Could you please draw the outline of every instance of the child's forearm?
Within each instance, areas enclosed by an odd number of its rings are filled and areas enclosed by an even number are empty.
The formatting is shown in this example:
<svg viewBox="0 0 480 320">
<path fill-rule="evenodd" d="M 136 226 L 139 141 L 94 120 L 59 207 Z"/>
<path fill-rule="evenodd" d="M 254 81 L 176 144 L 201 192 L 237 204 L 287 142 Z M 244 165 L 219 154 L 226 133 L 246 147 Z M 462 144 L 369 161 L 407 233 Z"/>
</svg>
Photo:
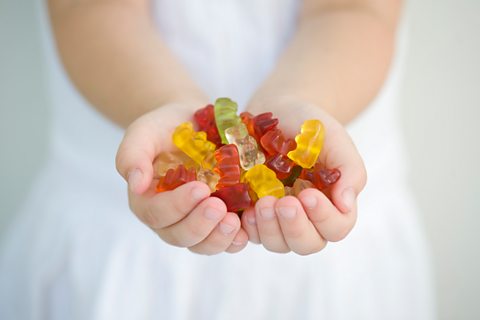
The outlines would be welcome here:
<svg viewBox="0 0 480 320">
<path fill-rule="evenodd" d="M 251 100 L 251 107 L 266 105 L 271 108 L 269 101 L 279 96 L 286 95 L 317 104 L 345 124 L 351 120 L 367 106 L 380 89 L 387 72 L 394 48 L 395 27 L 400 9 L 400 1 L 393 1 L 383 8 L 361 4 L 357 1 L 355 6 L 346 4 L 329 6 L 319 6 L 319 8 L 306 8 L 301 16 L 298 29 L 291 43 L 284 53 L 275 69 Z M 322 1 L 306 1 L 306 6 L 312 5 L 311 2 L 322 3 Z"/>
<path fill-rule="evenodd" d="M 207 102 L 207 98 L 191 79 L 185 70 L 161 40 L 151 18 L 149 10 L 149 1 L 106 0 L 92 1 L 77 1 L 73 4 L 66 0 L 49 0 L 49 6 L 52 23 L 59 51 L 65 67 L 70 77 L 80 91 L 97 109 L 119 125 L 125 127 L 137 117 L 154 108 L 169 102 L 182 102 L 195 108 Z"/>
</svg>

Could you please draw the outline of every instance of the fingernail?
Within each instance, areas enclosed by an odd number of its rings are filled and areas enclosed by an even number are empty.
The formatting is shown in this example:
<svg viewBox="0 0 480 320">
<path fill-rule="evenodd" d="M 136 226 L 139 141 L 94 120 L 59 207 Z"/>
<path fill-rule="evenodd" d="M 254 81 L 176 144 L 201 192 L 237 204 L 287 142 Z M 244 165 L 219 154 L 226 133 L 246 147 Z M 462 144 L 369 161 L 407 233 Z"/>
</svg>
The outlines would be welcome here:
<svg viewBox="0 0 480 320">
<path fill-rule="evenodd" d="M 143 177 L 143 173 L 140 169 L 136 168 L 128 173 L 128 177 L 127 178 L 128 182 L 128 186 L 131 192 L 136 193 L 138 193 L 138 188 L 140 185 L 142 181 Z"/>
<path fill-rule="evenodd" d="M 192 190 L 191 195 L 193 199 L 198 201 L 199 200 L 206 198 L 209 194 L 205 188 L 201 188 L 197 187 Z"/>
<path fill-rule="evenodd" d="M 256 225 L 256 220 L 254 214 L 251 214 L 247 216 L 247 222 L 251 225 Z"/>
<path fill-rule="evenodd" d="M 267 220 L 272 219 L 274 216 L 274 212 L 273 208 L 267 207 L 265 208 L 261 208 L 260 210 L 260 214 L 262 217 L 263 218 Z"/>
<path fill-rule="evenodd" d="M 351 211 L 355 201 L 356 197 L 356 196 L 355 192 L 353 188 L 350 187 L 343 191 L 342 196 L 343 201 L 346 208 L 347 208 L 347 212 Z"/>
<path fill-rule="evenodd" d="M 246 243 L 243 241 L 234 241 L 236 240 L 232 241 L 232 244 L 236 246 L 242 246 Z"/>
<path fill-rule="evenodd" d="M 219 223 L 221 224 L 219 226 L 221 231 L 224 235 L 228 235 L 232 233 L 235 229 L 235 227 L 231 225 L 224 223 Z"/>
<path fill-rule="evenodd" d="M 207 209 L 206 207 L 204 214 L 207 219 L 212 220 L 218 220 L 222 218 L 223 214 L 222 212 L 214 208 L 210 207 L 208 207 Z"/>
<path fill-rule="evenodd" d="M 310 209 L 314 209 L 317 205 L 317 199 L 315 197 L 311 196 L 307 196 L 303 198 L 302 197 L 302 201 L 305 206 L 306 207 Z"/>
<path fill-rule="evenodd" d="M 294 207 L 281 207 L 277 208 L 277 210 L 280 215 L 286 219 L 292 219 L 295 217 L 296 213 L 296 208 Z"/>
</svg>

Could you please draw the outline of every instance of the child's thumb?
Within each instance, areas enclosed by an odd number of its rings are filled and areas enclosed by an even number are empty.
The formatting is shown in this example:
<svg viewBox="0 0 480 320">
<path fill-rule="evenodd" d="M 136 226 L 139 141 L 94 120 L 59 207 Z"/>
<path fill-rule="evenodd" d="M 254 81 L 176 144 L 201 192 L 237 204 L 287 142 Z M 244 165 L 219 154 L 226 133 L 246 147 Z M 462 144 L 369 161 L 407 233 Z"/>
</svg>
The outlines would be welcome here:
<svg viewBox="0 0 480 320">
<path fill-rule="evenodd" d="M 145 192 L 150 186 L 153 176 L 153 165 L 152 165 L 155 155 L 155 145 L 147 138 L 150 136 L 137 127 L 136 129 L 132 127 L 127 130 L 117 152 L 116 159 L 116 166 L 117 170 L 125 179 L 131 192 L 139 195 Z"/>
</svg>

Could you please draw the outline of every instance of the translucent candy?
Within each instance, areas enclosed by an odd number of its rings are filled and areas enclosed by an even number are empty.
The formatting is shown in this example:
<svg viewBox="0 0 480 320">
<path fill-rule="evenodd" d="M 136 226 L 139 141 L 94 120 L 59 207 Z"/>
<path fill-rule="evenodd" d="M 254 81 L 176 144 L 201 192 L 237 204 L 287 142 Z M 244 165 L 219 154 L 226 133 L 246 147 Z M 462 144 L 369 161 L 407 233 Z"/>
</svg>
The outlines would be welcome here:
<svg viewBox="0 0 480 320">
<path fill-rule="evenodd" d="M 200 131 L 204 131 L 207 135 L 207 139 L 212 142 L 219 146 L 221 145 L 221 138 L 218 131 L 215 120 L 214 111 L 214 105 L 210 104 L 196 111 L 194 115 L 194 119 Z"/>
<path fill-rule="evenodd" d="M 292 187 L 294 196 L 298 196 L 302 190 L 309 188 L 315 188 L 315 187 L 311 181 L 300 179 L 296 179 Z"/>
<path fill-rule="evenodd" d="M 216 162 L 214 156 L 214 152 L 216 148 L 215 144 L 207 140 L 207 136 L 205 132 L 201 131 L 197 132 L 193 131 L 193 124 L 190 122 L 185 122 L 178 126 L 173 133 L 173 141 L 176 146 L 202 167 L 210 170 L 214 168 Z"/>
<path fill-rule="evenodd" d="M 172 190 L 188 182 L 196 180 L 196 174 L 195 169 L 186 169 L 183 165 L 179 165 L 176 169 L 169 169 L 166 173 L 166 175 L 160 178 L 156 188 L 156 192 L 160 192 Z"/>
<path fill-rule="evenodd" d="M 239 183 L 229 186 L 223 187 L 216 191 L 211 196 L 220 198 L 224 201 L 226 205 L 229 212 L 237 212 L 243 210 L 247 208 L 252 204 L 252 200 L 249 193 L 249 188 L 247 184 L 243 183 Z"/>
<path fill-rule="evenodd" d="M 341 172 L 336 168 L 332 169 L 324 168 L 320 163 L 316 163 L 313 169 L 303 169 L 300 175 L 300 178 L 311 181 L 315 186 L 317 188 L 322 191 L 328 188 L 339 180 L 341 176 Z"/>
<path fill-rule="evenodd" d="M 208 185 L 212 193 L 216 191 L 216 187 L 220 178 L 220 177 L 217 173 L 213 171 L 200 168 L 197 172 L 197 180 L 203 182 Z"/>
<path fill-rule="evenodd" d="M 214 113 L 216 125 L 223 144 L 227 144 L 229 143 L 226 137 L 225 130 L 236 125 L 241 122 L 240 118 L 237 114 L 237 110 L 238 108 L 237 103 L 228 98 L 220 98 L 216 100 L 214 107 Z"/>
<path fill-rule="evenodd" d="M 269 157 L 265 163 L 265 165 L 274 171 L 279 179 L 285 179 L 289 177 L 290 175 L 291 170 L 295 164 L 294 162 L 287 157 L 281 154 L 277 154 L 277 155 Z"/>
<path fill-rule="evenodd" d="M 286 139 L 280 129 L 274 129 L 266 132 L 260 139 L 260 143 L 263 148 L 268 155 L 275 155 L 279 153 L 286 156 L 288 152 L 296 148 L 296 142 L 292 139 Z"/>
<path fill-rule="evenodd" d="M 301 174 L 303 169 L 299 166 L 295 166 L 291 169 L 290 174 L 287 178 L 283 179 L 282 178 L 282 183 L 286 186 L 293 186 L 293 185 L 295 181 Z"/>
<path fill-rule="evenodd" d="M 240 164 L 244 170 L 249 170 L 254 166 L 258 164 L 263 164 L 265 161 L 265 156 L 261 150 L 259 149 L 256 141 L 253 137 L 249 135 L 246 127 L 244 123 L 241 122 L 236 125 L 225 130 L 225 134 L 227 138 L 228 143 L 233 144 L 237 146 L 240 159 Z"/>
<path fill-rule="evenodd" d="M 250 187 L 256 194 L 260 198 L 270 195 L 279 198 L 283 197 L 285 194 L 284 186 L 281 181 L 277 179 L 275 172 L 270 169 L 266 166 L 262 164 L 257 164 L 243 175 L 243 179 L 248 183 Z"/>
<path fill-rule="evenodd" d="M 217 163 L 214 170 L 219 174 L 220 178 L 216 187 L 218 189 L 227 186 L 229 186 L 240 183 L 240 176 L 241 172 L 239 155 L 236 146 L 232 144 L 228 144 L 223 146 L 215 151 L 214 155 Z"/>
<path fill-rule="evenodd" d="M 288 195 L 297 197 L 300 193 L 302 191 L 305 189 L 310 188 L 314 188 L 315 186 L 310 181 L 301 179 L 298 179 L 294 181 L 293 187 L 285 186 L 285 195 Z"/>
<path fill-rule="evenodd" d="M 244 112 L 240 114 L 241 121 L 245 124 L 250 135 L 252 136 L 259 142 L 263 135 L 267 132 L 271 130 L 275 129 L 279 122 L 277 118 L 272 118 L 273 114 L 269 112 L 264 113 L 254 116 L 248 112 Z"/>
<path fill-rule="evenodd" d="M 172 151 L 170 152 L 161 152 L 155 159 L 153 164 L 154 172 L 154 178 L 158 178 L 165 175 L 168 170 L 177 168 L 181 163 L 187 168 L 197 168 L 198 166 L 194 161 L 181 151 Z"/>
<path fill-rule="evenodd" d="M 306 120 L 301 127 L 301 133 L 294 138 L 298 146 L 292 151 L 288 152 L 287 156 L 297 164 L 304 168 L 309 168 L 313 167 L 317 160 L 323 146 L 324 137 L 325 133 L 323 125 L 319 120 Z"/>
</svg>

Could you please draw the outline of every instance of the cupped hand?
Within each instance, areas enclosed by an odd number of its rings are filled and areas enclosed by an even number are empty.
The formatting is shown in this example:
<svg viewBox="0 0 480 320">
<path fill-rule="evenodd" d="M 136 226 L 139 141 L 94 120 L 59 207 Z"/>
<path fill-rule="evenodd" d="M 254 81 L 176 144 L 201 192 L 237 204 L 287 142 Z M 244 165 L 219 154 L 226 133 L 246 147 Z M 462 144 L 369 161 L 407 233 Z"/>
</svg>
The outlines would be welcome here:
<svg viewBox="0 0 480 320">
<path fill-rule="evenodd" d="M 346 130 L 340 123 L 318 106 L 291 98 L 277 98 L 264 103 L 252 105 L 248 110 L 253 114 L 271 111 L 280 122 L 279 127 L 287 137 L 294 137 L 299 131 L 303 121 L 310 119 L 320 119 L 324 125 L 326 132 L 324 145 L 318 161 L 328 168 L 337 168 L 341 173 L 341 177 L 333 186 L 331 190 L 331 199 L 319 190 L 311 188 L 303 190 L 297 197 L 289 196 L 279 199 L 270 196 L 259 199 L 253 208 L 247 209 L 242 216 L 242 226 L 247 231 L 250 241 L 261 244 L 268 250 L 281 253 L 292 251 L 302 255 L 311 254 L 322 250 L 326 245 L 328 241 L 338 241 L 344 238 L 351 230 L 355 223 L 357 215 L 357 196 L 363 189 L 366 183 L 366 171 L 361 157 Z"/>
<path fill-rule="evenodd" d="M 128 192 L 130 208 L 140 220 L 157 233 L 161 239 L 174 246 L 185 247 L 194 252 L 202 254 L 216 254 L 224 251 L 232 253 L 242 250 L 248 242 L 248 236 L 242 228 L 238 215 L 227 211 L 225 204 L 218 198 L 210 197 L 210 190 L 206 184 L 196 181 L 185 184 L 171 191 L 156 193 L 153 166 L 154 159 L 160 152 L 174 150 L 171 136 L 174 128 L 181 123 L 190 120 L 194 112 L 199 106 L 190 108 L 183 104 L 168 104 L 152 111 L 135 120 L 127 129 L 116 156 L 116 165 L 118 172 L 128 181 Z"/>
</svg>

